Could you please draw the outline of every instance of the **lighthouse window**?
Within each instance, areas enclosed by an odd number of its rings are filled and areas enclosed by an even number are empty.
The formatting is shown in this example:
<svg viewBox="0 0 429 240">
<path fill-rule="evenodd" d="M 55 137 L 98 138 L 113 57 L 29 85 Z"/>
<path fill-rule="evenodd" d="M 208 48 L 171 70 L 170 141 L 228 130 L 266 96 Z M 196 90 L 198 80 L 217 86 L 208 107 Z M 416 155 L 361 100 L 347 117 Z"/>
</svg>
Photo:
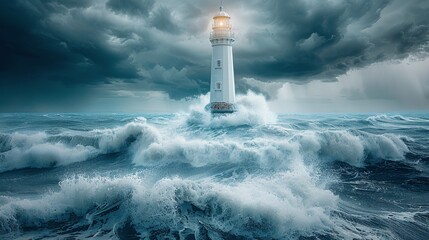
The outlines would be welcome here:
<svg viewBox="0 0 429 240">
<path fill-rule="evenodd" d="M 218 68 L 221 68 L 222 67 L 222 63 L 221 60 L 217 60 L 217 62 L 216 63 Z"/>
<path fill-rule="evenodd" d="M 218 82 L 216 84 L 216 90 L 221 90 L 221 84 L 222 83 Z"/>
</svg>

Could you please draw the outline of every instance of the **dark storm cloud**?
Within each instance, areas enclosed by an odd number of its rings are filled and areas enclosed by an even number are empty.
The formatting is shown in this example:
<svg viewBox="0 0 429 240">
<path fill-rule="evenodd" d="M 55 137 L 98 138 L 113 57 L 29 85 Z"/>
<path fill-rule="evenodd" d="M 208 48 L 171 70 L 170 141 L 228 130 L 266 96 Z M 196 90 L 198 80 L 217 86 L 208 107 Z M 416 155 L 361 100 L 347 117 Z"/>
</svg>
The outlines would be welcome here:
<svg viewBox="0 0 429 240">
<path fill-rule="evenodd" d="M 170 33 L 177 34 L 180 32 L 179 28 L 175 23 L 171 14 L 170 9 L 169 9 L 165 7 L 160 7 L 155 11 L 153 12 L 153 16 L 151 20 L 151 24 L 156 28 L 162 31 L 164 31 Z"/>
<path fill-rule="evenodd" d="M 217 1 L 168 1 L 156 2 L 152 0 L 98 0 L 94 1 L 72 0 L 18 0 L 3 2 L 0 8 L 0 27 L 2 34 L 0 41 L 1 60 L 0 71 L 0 110 L 31 110 L 33 105 L 45 106 L 48 110 L 50 105 L 65 106 L 64 110 L 73 103 L 79 105 L 91 98 L 91 89 L 123 81 L 129 89 L 122 90 L 166 92 L 172 98 L 177 99 L 207 92 L 209 88 L 211 47 L 208 38 L 210 21 L 217 8 Z M 234 52 L 237 82 L 243 77 L 256 78 L 265 82 L 298 81 L 305 82 L 316 79 L 329 81 L 351 69 L 364 67 L 376 62 L 406 58 L 410 56 L 426 56 L 429 51 L 429 21 L 427 17 L 429 10 L 429 2 L 424 0 L 325 1 L 315 0 L 302 1 L 298 0 L 282 1 L 276 0 L 225 1 L 225 8 L 231 15 L 238 36 Z M 262 88 L 254 85 L 255 81 L 237 84 L 239 89 Z"/>
<path fill-rule="evenodd" d="M 32 102 L 39 101 L 43 105 L 64 105 L 66 111 L 70 104 L 83 99 L 86 95 L 87 89 L 84 85 L 104 84 L 112 78 L 120 78 L 124 80 L 134 79 L 138 77 L 136 66 L 129 63 L 130 52 L 136 46 L 132 46 L 131 33 L 122 29 L 99 16 L 83 13 L 93 6 L 80 1 L 11 1 L 2 4 L 0 16 L 1 20 L 0 24 L 5 34 L 0 40 L 2 58 L 0 69 L 0 91 L 1 109 L 5 110 L 22 109 L 26 111 L 34 109 Z M 113 38 L 130 40 L 114 46 L 109 40 Z"/>
<path fill-rule="evenodd" d="M 116 12 L 133 15 L 141 15 L 145 16 L 148 15 L 154 4 L 155 0 L 108 0 L 106 4 L 107 7 L 112 10 Z"/>
<path fill-rule="evenodd" d="M 359 1 L 268 1 L 260 7 L 266 17 L 262 19 L 267 26 L 271 26 L 265 35 L 261 35 L 256 31 L 252 33 L 257 42 L 263 42 L 265 38 L 273 38 L 272 46 L 263 46 L 262 50 L 273 57 L 269 60 L 247 59 L 244 55 L 239 67 L 243 72 L 251 72 L 259 77 L 267 80 L 283 78 L 290 78 L 306 80 L 313 78 L 332 78 L 344 73 L 350 69 L 366 66 L 372 63 L 392 59 L 401 59 L 420 51 L 428 44 L 429 34 L 429 21 L 426 16 L 429 11 L 429 2 L 416 0 L 408 1 Z"/>
</svg>

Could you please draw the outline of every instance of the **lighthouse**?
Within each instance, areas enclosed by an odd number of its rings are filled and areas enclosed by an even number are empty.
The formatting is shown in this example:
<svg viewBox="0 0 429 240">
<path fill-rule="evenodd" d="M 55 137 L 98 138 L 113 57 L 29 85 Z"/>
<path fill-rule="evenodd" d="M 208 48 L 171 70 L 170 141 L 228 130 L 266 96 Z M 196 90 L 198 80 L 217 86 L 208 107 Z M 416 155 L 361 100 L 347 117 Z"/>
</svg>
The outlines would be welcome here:
<svg viewBox="0 0 429 240">
<path fill-rule="evenodd" d="M 220 6 L 220 10 L 213 18 L 212 30 L 210 34 L 210 40 L 212 47 L 211 75 L 210 92 L 210 102 L 205 108 L 213 113 L 231 113 L 236 111 L 235 100 L 235 93 L 234 72 L 232 46 L 235 40 L 230 21 L 230 16 L 223 10 L 223 6 Z"/>
</svg>

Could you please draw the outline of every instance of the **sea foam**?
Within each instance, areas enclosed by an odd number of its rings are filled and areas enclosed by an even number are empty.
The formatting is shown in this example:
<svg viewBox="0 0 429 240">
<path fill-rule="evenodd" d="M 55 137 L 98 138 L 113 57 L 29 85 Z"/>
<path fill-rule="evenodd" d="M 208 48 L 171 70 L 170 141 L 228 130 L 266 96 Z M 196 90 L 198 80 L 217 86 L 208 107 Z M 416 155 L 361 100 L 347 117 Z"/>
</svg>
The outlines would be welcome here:
<svg viewBox="0 0 429 240">
<path fill-rule="evenodd" d="M 133 226 L 140 232 L 142 237 L 149 237 L 155 232 L 162 233 L 162 229 L 167 227 L 171 229 L 164 237 L 187 229 L 195 236 L 201 235 L 201 227 L 213 235 L 224 233 L 233 236 L 258 237 L 281 237 L 290 234 L 304 234 L 325 229 L 330 224 L 329 211 L 336 206 L 337 198 L 329 191 L 316 186 L 306 171 L 294 171 L 276 174 L 268 177 L 252 177 L 240 182 L 221 183 L 208 178 L 196 180 L 188 180 L 177 177 L 171 178 L 163 178 L 153 182 L 137 175 L 132 175 L 116 178 L 75 176 L 64 180 L 59 184 L 61 190 L 45 194 L 40 199 L 26 200 L 12 200 L 0 207 L 0 225 L 2 233 L 43 226 L 49 222 L 53 231 L 57 230 L 54 223 L 60 224 L 74 220 L 75 224 L 69 228 L 84 228 L 87 234 L 110 228 L 111 235 L 126 224 L 127 219 L 131 219 Z M 103 226 L 99 225 L 100 221 L 104 221 Z"/>
<path fill-rule="evenodd" d="M 214 116 L 209 112 L 205 110 L 205 106 L 209 103 L 209 94 L 201 95 L 196 103 L 190 106 L 190 112 L 185 115 L 185 120 L 188 124 L 195 125 L 199 125 L 205 127 L 215 128 L 243 126 L 243 125 L 252 126 L 271 123 L 276 123 L 277 115 L 269 109 L 268 103 L 263 95 L 259 95 L 250 91 L 245 95 L 237 95 L 237 112 L 230 114 L 219 114 Z"/>
</svg>

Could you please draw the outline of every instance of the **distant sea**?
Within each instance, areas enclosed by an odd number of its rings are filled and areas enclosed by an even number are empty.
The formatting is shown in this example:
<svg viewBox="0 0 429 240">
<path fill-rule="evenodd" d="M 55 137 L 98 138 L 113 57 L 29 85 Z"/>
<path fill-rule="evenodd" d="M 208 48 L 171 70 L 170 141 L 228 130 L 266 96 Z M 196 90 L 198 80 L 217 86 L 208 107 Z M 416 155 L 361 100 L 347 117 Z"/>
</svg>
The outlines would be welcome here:
<svg viewBox="0 0 429 240">
<path fill-rule="evenodd" d="M 161 114 L 0 114 L 0 239 L 230 239 L 429 239 L 429 114 L 291 114 L 277 115 L 269 111 L 264 101 L 255 97 L 250 103 L 242 98 L 238 113 L 213 117 L 202 110 L 204 103 L 184 113 Z"/>
</svg>

